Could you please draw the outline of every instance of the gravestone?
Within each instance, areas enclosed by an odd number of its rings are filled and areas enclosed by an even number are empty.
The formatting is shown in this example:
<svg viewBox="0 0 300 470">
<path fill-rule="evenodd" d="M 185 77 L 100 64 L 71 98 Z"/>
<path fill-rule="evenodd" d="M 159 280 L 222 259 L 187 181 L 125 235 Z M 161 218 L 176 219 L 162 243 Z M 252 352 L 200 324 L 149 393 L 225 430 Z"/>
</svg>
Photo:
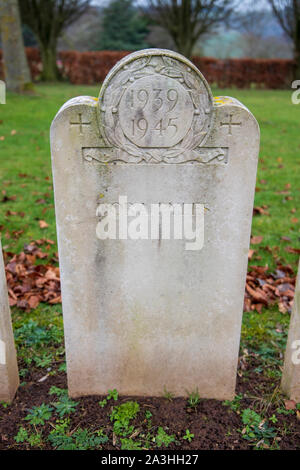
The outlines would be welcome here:
<svg viewBox="0 0 300 470">
<path fill-rule="evenodd" d="M 14 341 L 8 297 L 6 279 L 2 254 L 1 239 L 0 242 L 0 400 L 9 403 L 13 400 L 14 396 L 19 385 L 19 379 L 17 362 Z"/>
<path fill-rule="evenodd" d="M 288 339 L 286 349 L 284 365 L 281 385 L 283 390 L 290 398 L 300 404 L 300 259 L 299 261 L 297 279 L 295 293 L 293 308 L 290 323 Z"/>
<path fill-rule="evenodd" d="M 51 126 L 51 142 L 60 264 L 69 392 L 71 396 L 102 394 L 115 387 L 121 395 L 162 395 L 165 389 L 178 397 L 198 389 L 200 396 L 221 399 L 234 397 L 246 272 L 259 146 L 259 130 L 257 122 L 248 109 L 234 98 L 222 97 L 213 99 L 210 88 L 204 77 L 192 63 L 182 56 L 168 50 L 150 49 L 128 55 L 111 70 L 104 82 L 98 99 L 85 96 L 71 99 L 58 112 Z"/>
</svg>

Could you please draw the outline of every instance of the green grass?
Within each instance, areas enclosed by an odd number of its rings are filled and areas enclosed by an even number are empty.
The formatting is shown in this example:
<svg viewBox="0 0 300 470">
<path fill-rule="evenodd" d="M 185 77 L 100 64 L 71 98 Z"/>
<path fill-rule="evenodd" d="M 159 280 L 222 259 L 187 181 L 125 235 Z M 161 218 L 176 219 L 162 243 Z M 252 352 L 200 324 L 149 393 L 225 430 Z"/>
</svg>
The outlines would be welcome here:
<svg viewBox="0 0 300 470">
<path fill-rule="evenodd" d="M 1 188 L 7 199 L 13 196 L 14 200 L 7 200 L 0 205 L 0 228 L 5 249 L 15 252 L 21 251 L 25 243 L 32 239 L 47 238 L 56 240 L 50 155 L 49 130 L 51 122 L 61 105 L 70 98 L 80 95 L 98 96 L 99 86 L 73 86 L 68 84 L 48 85 L 36 86 L 37 96 L 21 96 L 9 94 L 7 98 L 7 104 L 0 107 L 0 136 L 5 139 L 0 141 L 1 156 L 0 175 Z M 294 219 L 299 219 L 300 197 L 300 184 L 299 180 L 300 164 L 300 106 L 291 104 L 291 91 L 247 90 L 215 90 L 214 95 L 232 95 L 244 103 L 257 118 L 261 129 L 261 147 L 255 201 L 256 206 L 267 205 L 270 216 L 258 215 L 253 218 L 252 234 L 264 236 L 262 244 L 253 246 L 256 252 L 250 263 L 274 266 L 273 255 L 296 267 L 297 255 L 286 252 L 285 246 L 299 247 L 299 224 Z M 45 229 L 39 228 L 39 220 L 45 220 L 50 226 Z M 292 240 L 285 242 L 281 240 L 281 236 L 288 237 Z M 56 252 L 56 244 L 49 251 Z M 6 215 L 10 212 L 17 212 L 17 215 Z M 23 230 L 20 236 L 13 232 Z"/>
<path fill-rule="evenodd" d="M 8 94 L 6 106 L 0 105 L 0 184 L 1 188 L 0 201 L 0 231 L 2 235 L 2 245 L 6 251 L 21 252 L 25 244 L 35 239 L 46 238 L 53 239 L 55 243 L 50 249 L 49 254 L 57 252 L 49 140 L 49 130 L 51 122 L 61 105 L 70 98 L 80 95 L 98 96 L 98 86 L 72 86 L 68 84 L 43 84 L 36 87 L 37 92 L 36 96 L 21 96 Z M 274 257 L 285 263 L 291 263 L 296 270 L 298 256 L 285 250 L 286 246 L 299 247 L 299 223 L 291 219 L 300 219 L 300 183 L 299 179 L 300 167 L 300 105 L 291 105 L 291 91 L 245 90 L 215 90 L 213 95 L 232 95 L 245 104 L 257 118 L 261 129 L 261 147 L 255 201 L 255 206 L 268 205 L 269 215 L 258 215 L 253 218 L 252 235 L 263 235 L 262 243 L 251 247 L 256 250 L 250 264 L 267 264 L 274 270 Z M 13 314 L 19 357 L 25 360 L 25 368 L 33 364 L 48 364 L 50 354 L 53 362 L 62 363 L 63 349 L 57 345 L 55 337 L 51 343 L 45 342 L 41 345 L 34 343 L 28 350 L 22 341 L 23 327 L 36 337 L 32 324 L 27 325 L 28 321 L 32 320 L 48 333 L 50 339 L 56 331 L 48 325 L 54 325 L 62 330 L 61 307 L 41 305 L 35 310 L 27 314 L 15 308 Z M 275 306 L 272 310 L 264 310 L 261 316 L 256 313 L 245 314 L 242 333 L 242 348 L 248 348 L 261 353 L 270 366 L 276 368 L 280 362 L 278 352 L 283 350 L 288 326 L 289 317 L 279 313 Z M 44 220 L 50 225 L 47 229 L 40 229 L 39 220 Z M 282 333 L 276 333 L 279 323 L 282 328 Z M 281 240 L 282 236 L 291 238 L 288 242 Z"/>
<path fill-rule="evenodd" d="M 17 252 L 23 250 L 23 245 L 32 239 L 47 238 L 56 239 L 50 153 L 49 129 L 54 116 L 65 101 L 77 95 L 84 94 L 97 95 L 97 87 L 79 87 L 59 84 L 61 85 L 40 85 L 36 87 L 37 91 L 37 96 L 21 96 L 9 94 L 7 98 L 7 104 L 0 107 L 0 136 L 6 138 L 0 141 L 1 156 L 0 175 L 0 182 L 2 190 L 6 191 L 6 197 L 17 197 L 12 201 L 8 201 L 0 205 L 0 226 L 3 226 L 2 243 L 6 250 Z M 40 229 L 38 220 L 45 220 L 50 226 L 45 229 Z M 20 238 L 15 238 L 12 231 L 24 230 Z M 17 212 L 17 215 L 6 215 L 8 211 Z M 56 243 L 49 252 L 56 252 Z M 11 131 L 16 131 L 16 135 L 11 135 Z"/>
<path fill-rule="evenodd" d="M 252 235 L 260 235 L 264 237 L 262 243 L 251 248 L 258 250 L 250 264 L 264 265 L 268 263 L 270 267 L 274 267 L 273 254 L 286 263 L 292 263 L 293 267 L 297 266 L 297 255 L 286 253 L 285 246 L 291 246 L 299 248 L 300 222 L 300 182 L 299 178 L 300 170 L 300 105 L 291 104 L 291 91 L 251 90 L 219 90 L 220 95 L 233 95 L 249 108 L 259 122 L 261 133 L 261 144 L 256 187 L 255 206 L 267 205 L 270 216 L 258 215 L 253 218 Z M 290 242 L 281 241 L 282 236 L 291 238 Z M 261 260 L 255 260 L 255 256 L 261 256 Z M 272 253 L 268 252 L 268 247 L 272 249 Z M 298 222 L 291 220 L 298 218 Z"/>
</svg>

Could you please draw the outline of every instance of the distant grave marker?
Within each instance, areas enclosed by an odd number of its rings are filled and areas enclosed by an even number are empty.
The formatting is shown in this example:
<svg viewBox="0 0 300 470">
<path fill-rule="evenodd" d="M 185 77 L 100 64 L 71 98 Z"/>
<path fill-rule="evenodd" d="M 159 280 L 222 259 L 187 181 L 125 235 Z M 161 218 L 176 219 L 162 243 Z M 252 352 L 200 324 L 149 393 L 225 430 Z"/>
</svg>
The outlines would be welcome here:
<svg viewBox="0 0 300 470">
<path fill-rule="evenodd" d="M 19 379 L 17 362 L 14 341 L 8 297 L 6 279 L 2 254 L 1 239 L 0 242 L 0 401 L 2 401 L 10 403 L 13 399 L 19 384 Z"/>
<path fill-rule="evenodd" d="M 286 349 L 282 380 L 282 389 L 291 399 L 300 404 L 300 260 L 299 262 L 297 278 L 293 308 L 290 323 L 288 339 Z"/>
</svg>

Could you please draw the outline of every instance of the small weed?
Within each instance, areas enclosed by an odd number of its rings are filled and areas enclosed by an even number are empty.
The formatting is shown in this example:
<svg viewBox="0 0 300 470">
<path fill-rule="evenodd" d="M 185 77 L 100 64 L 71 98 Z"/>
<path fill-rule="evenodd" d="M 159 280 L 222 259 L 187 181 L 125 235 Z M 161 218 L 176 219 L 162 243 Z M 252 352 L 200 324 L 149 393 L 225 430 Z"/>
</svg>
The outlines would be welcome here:
<svg viewBox="0 0 300 470">
<path fill-rule="evenodd" d="M 2 401 L 0 401 L 0 404 L 4 407 L 2 408 L 7 408 L 10 404 L 6 402 Z"/>
<path fill-rule="evenodd" d="M 276 409 L 277 414 L 289 415 L 293 415 L 295 411 L 293 410 L 287 410 L 283 408 L 277 408 L 277 411 Z"/>
<path fill-rule="evenodd" d="M 51 418 L 53 409 L 49 405 L 43 404 L 42 405 L 33 407 L 29 412 L 29 413 L 24 419 L 33 425 L 44 425 L 46 420 L 48 420 Z"/>
<path fill-rule="evenodd" d="M 28 434 L 28 432 L 24 427 L 20 427 L 18 433 L 14 438 L 17 443 L 25 443 L 25 442 L 29 443 L 31 447 L 41 447 L 42 443 L 42 438 L 41 433 L 37 432 L 30 434 Z"/>
<path fill-rule="evenodd" d="M 121 450 L 142 450 L 142 445 L 140 441 L 134 441 L 133 439 L 127 438 L 121 438 Z"/>
<path fill-rule="evenodd" d="M 163 427 L 159 427 L 157 433 L 156 438 L 155 436 L 155 441 L 158 447 L 164 446 L 167 447 L 173 442 L 175 441 L 175 436 L 173 435 L 169 435 L 164 431 Z"/>
<path fill-rule="evenodd" d="M 191 442 L 194 437 L 194 435 L 195 434 L 191 433 L 190 432 L 187 428 L 185 435 L 184 434 L 183 439 L 189 441 L 187 442 Z"/>
<path fill-rule="evenodd" d="M 230 409 L 238 413 L 241 406 L 241 400 L 243 399 L 243 395 L 241 394 L 239 394 L 235 396 L 234 400 L 230 401 L 231 400 L 225 400 L 223 403 L 223 405 L 230 407 Z"/>
<path fill-rule="evenodd" d="M 88 430 L 80 428 L 73 432 L 70 431 L 70 420 L 68 419 L 57 420 L 55 427 L 50 433 L 48 437 L 49 441 L 55 449 L 60 450 L 78 450 L 101 449 L 101 446 L 108 441 L 108 437 L 104 434 L 102 430 L 92 432 Z"/>
<path fill-rule="evenodd" d="M 112 400 L 117 401 L 118 399 L 118 393 L 116 389 L 112 389 L 114 390 L 109 390 L 108 393 L 107 397 L 101 401 L 99 401 L 99 406 L 102 408 L 104 408 L 108 402 L 109 400 L 114 399 Z"/>
<path fill-rule="evenodd" d="M 164 387 L 163 397 L 169 401 L 172 401 L 174 397 L 174 394 L 166 389 L 166 387 Z"/>
<path fill-rule="evenodd" d="M 36 346 L 43 346 L 48 345 L 51 343 L 60 343 L 63 338 L 63 333 L 60 328 L 53 324 L 50 328 L 40 327 L 36 321 L 30 319 L 27 323 L 25 323 L 20 327 L 15 329 L 14 332 L 16 343 L 27 347 Z"/>
<path fill-rule="evenodd" d="M 269 419 L 273 424 L 275 424 L 279 421 L 278 420 L 275 415 L 274 413 Z"/>
<path fill-rule="evenodd" d="M 28 439 L 28 443 L 29 443 L 31 447 L 41 447 L 42 443 L 42 438 L 41 433 L 36 432 L 29 435 Z"/>
<path fill-rule="evenodd" d="M 67 396 L 66 395 L 62 395 L 59 402 L 57 402 L 53 403 L 53 405 L 56 409 L 56 411 L 61 418 L 66 415 L 67 415 L 76 411 L 76 407 L 79 403 L 72 400 Z"/>
<path fill-rule="evenodd" d="M 26 377 L 27 373 L 28 375 L 28 369 L 24 368 L 22 369 L 20 369 L 19 372 L 19 376 L 23 378 Z"/>
<path fill-rule="evenodd" d="M 276 435 L 275 429 L 268 426 L 265 420 L 257 413 L 249 408 L 244 410 L 242 414 L 242 420 L 244 425 L 245 423 L 245 428 L 241 431 L 243 438 L 252 441 L 253 445 L 258 448 L 270 448 L 270 439 L 275 439 Z"/>
<path fill-rule="evenodd" d="M 62 389 L 58 387 L 52 385 L 49 391 L 49 395 L 55 395 L 59 397 L 63 396 L 67 396 L 68 394 L 68 390 L 66 389 Z"/>
<path fill-rule="evenodd" d="M 107 399 L 103 399 L 102 401 L 99 401 L 99 404 L 101 408 L 104 408 L 108 402 Z"/>
<path fill-rule="evenodd" d="M 50 366 L 53 360 L 53 357 L 51 353 L 49 354 L 45 354 L 45 353 L 41 356 L 43 357 L 34 356 L 33 359 L 37 367 L 44 368 Z"/>
<path fill-rule="evenodd" d="M 66 364 L 65 362 L 61 364 L 58 369 L 60 372 L 66 372 L 67 368 L 66 370 Z"/>
<path fill-rule="evenodd" d="M 28 437 L 28 433 L 26 429 L 24 427 L 20 427 L 18 433 L 14 438 L 17 443 L 22 443 L 26 441 L 27 441 Z"/>
<path fill-rule="evenodd" d="M 139 404 L 133 401 L 130 401 L 123 404 L 114 407 L 110 416 L 110 419 L 113 423 L 113 428 L 116 435 L 125 437 L 132 433 L 134 428 L 132 425 L 130 425 L 131 420 L 135 418 L 140 409 Z"/>
<path fill-rule="evenodd" d="M 198 389 L 196 389 L 196 390 L 189 393 L 188 396 L 188 403 L 189 407 L 194 408 L 198 407 L 197 406 L 200 402 L 200 398 Z"/>
<path fill-rule="evenodd" d="M 113 399 L 115 401 L 119 400 L 118 399 L 118 393 L 116 389 L 112 389 L 114 390 L 110 390 L 109 389 L 107 398 L 108 400 Z"/>
</svg>

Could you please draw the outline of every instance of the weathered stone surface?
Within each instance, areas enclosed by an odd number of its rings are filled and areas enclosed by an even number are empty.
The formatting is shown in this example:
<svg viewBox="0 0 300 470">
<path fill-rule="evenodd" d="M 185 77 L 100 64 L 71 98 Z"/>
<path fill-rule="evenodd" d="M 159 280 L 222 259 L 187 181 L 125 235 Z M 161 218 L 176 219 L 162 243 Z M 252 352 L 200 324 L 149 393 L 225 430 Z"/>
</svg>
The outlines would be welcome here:
<svg viewBox="0 0 300 470">
<path fill-rule="evenodd" d="M 19 93 L 32 88 L 30 71 L 27 60 L 22 33 L 22 28 L 19 10 L 18 0 L 2 0 L 0 3 L 0 31 L 3 54 L 3 62 L 5 78 L 7 89 Z"/>
<path fill-rule="evenodd" d="M 223 97 L 213 99 L 207 82 L 194 65 L 178 54 L 156 49 L 131 54 L 114 67 L 103 84 L 99 98 L 83 97 L 72 99 L 63 106 L 52 123 L 51 141 L 60 262 L 69 390 L 71 396 L 106 393 L 108 389 L 117 388 L 120 394 L 141 395 L 162 395 L 164 388 L 179 396 L 197 388 L 201 397 L 230 398 L 234 396 L 244 292 L 259 144 L 259 130 L 256 120 L 246 107 L 233 98 Z M 165 239 L 162 229 L 151 239 L 98 239 L 96 232 L 100 220 L 98 207 L 103 203 L 117 204 L 120 196 L 126 196 L 128 203 L 139 203 L 146 207 L 156 203 L 204 205 L 204 246 L 200 249 L 186 249 L 186 239 Z"/>
<path fill-rule="evenodd" d="M 290 322 L 289 332 L 285 356 L 284 366 L 282 380 L 282 389 L 291 399 L 297 402 L 300 402 L 300 260 L 299 262 L 297 280 L 294 300 L 293 309 Z"/>
<path fill-rule="evenodd" d="M 19 384 L 19 379 L 18 370 L 14 340 L 11 322 L 10 307 L 9 309 L 7 287 L 2 254 L 1 239 L 0 241 L 0 401 L 2 401 L 10 403 L 13 399 Z"/>
</svg>

